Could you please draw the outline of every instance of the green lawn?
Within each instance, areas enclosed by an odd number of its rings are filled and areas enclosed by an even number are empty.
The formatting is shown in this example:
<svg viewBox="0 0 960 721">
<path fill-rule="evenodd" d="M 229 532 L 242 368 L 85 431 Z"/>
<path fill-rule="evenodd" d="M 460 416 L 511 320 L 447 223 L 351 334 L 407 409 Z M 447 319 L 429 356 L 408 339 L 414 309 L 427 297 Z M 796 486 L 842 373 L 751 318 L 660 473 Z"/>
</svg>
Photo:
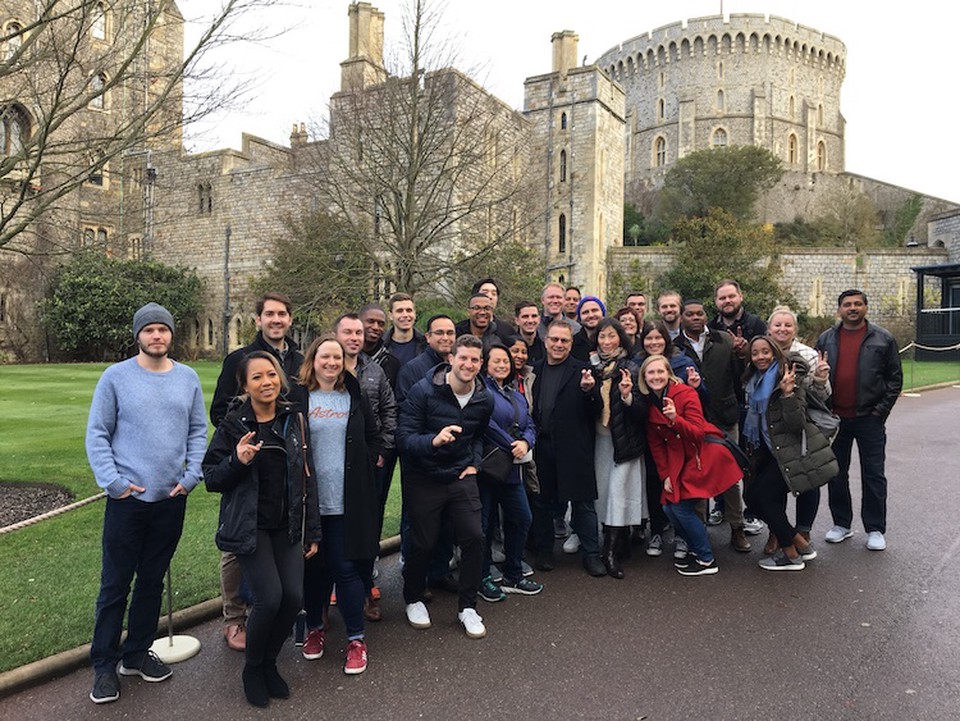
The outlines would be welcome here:
<svg viewBox="0 0 960 721">
<path fill-rule="evenodd" d="M 100 501 L 58 517 L 0 537 L 0 672 L 90 641 L 100 568 L 100 541 L 104 503 Z M 57 483 L 69 489 L 77 500 L 99 493 L 83 451 L 85 425 L 94 386 L 106 364 L 0 366 L 0 481 Z M 213 543 L 219 498 L 198 487 L 189 499 L 184 533 L 172 565 L 177 610 L 219 595 L 218 552 Z M 399 525 L 399 483 L 393 483 L 383 532 L 386 537 L 397 533 Z M 209 405 L 220 367 L 218 363 L 202 362 L 191 364 L 200 376 Z"/>
<path fill-rule="evenodd" d="M 932 362 L 926 361 L 916 361 L 911 358 L 903 358 L 904 390 L 949 382 L 960 382 L 960 361 L 949 362 L 945 361 Z"/>
</svg>

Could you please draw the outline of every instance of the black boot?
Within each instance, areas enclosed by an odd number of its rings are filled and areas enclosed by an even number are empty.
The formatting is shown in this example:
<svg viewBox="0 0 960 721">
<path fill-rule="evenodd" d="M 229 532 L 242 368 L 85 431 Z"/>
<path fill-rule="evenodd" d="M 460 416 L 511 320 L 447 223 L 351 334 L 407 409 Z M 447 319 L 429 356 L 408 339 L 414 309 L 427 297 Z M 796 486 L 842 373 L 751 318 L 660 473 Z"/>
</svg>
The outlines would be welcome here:
<svg viewBox="0 0 960 721">
<path fill-rule="evenodd" d="M 290 690 L 288 685 L 285 680 L 281 677 L 276 667 L 276 662 L 274 658 L 273 660 L 265 660 L 263 666 L 263 673 L 268 695 L 272 698 L 278 698 L 285 699 L 290 697 Z"/>
<path fill-rule="evenodd" d="M 618 552 L 618 547 L 623 529 L 618 527 L 613 527 L 605 526 L 603 536 L 603 545 L 601 557 L 608 575 L 614 578 L 622 579 L 624 575 Z"/>
<path fill-rule="evenodd" d="M 269 696 L 265 679 L 263 665 L 257 665 L 245 664 L 242 676 L 245 696 L 250 704 L 257 707 L 266 707 L 269 703 Z"/>
</svg>

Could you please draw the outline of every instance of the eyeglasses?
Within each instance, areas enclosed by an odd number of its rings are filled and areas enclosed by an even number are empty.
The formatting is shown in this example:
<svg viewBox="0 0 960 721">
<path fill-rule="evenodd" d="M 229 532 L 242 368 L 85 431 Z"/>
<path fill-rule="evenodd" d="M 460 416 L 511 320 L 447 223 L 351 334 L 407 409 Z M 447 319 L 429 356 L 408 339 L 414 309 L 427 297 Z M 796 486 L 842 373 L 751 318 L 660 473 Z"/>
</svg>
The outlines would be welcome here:
<svg viewBox="0 0 960 721">
<path fill-rule="evenodd" d="M 564 338 L 548 337 L 546 341 L 550 343 L 563 344 L 570 344 L 573 342 L 571 338 Z"/>
</svg>

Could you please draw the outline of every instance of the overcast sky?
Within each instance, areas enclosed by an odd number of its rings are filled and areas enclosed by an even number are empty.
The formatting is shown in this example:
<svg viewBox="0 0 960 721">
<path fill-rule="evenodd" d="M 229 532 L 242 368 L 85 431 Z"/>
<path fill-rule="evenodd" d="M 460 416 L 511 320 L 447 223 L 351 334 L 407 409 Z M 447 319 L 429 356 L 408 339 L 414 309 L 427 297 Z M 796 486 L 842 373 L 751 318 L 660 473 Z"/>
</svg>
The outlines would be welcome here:
<svg viewBox="0 0 960 721">
<path fill-rule="evenodd" d="M 960 201 L 956 177 L 960 163 L 960 144 L 955 137 L 955 50 L 960 4 L 933 0 L 854 2 L 847 0 L 724 0 L 723 14 L 750 12 L 777 15 L 838 37 L 847 48 L 847 70 L 841 94 L 841 111 L 846 119 L 846 170 L 951 200 Z M 476 79 L 515 108 L 522 109 L 524 78 L 551 71 L 550 34 L 567 28 L 579 34 L 579 55 L 591 62 L 618 43 L 668 23 L 721 13 L 720 0 L 606 0 L 597 3 L 584 0 L 446 0 L 442 33 L 461 47 L 462 70 L 474 69 Z M 242 111 L 219 115 L 215 122 L 191 133 L 190 150 L 239 147 L 242 131 L 287 145 L 292 124 L 299 121 L 314 125 L 324 116 L 328 97 L 340 87 L 340 62 L 347 58 L 347 0 L 302 0 L 264 11 L 248 20 L 272 32 L 288 31 L 267 43 L 237 45 L 221 58 L 236 73 L 258 84 Z M 371 3 L 386 14 L 385 28 L 387 51 L 400 32 L 401 11 L 407 0 L 375 0 Z M 179 0 L 190 33 L 191 22 L 222 0 Z"/>
</svg>

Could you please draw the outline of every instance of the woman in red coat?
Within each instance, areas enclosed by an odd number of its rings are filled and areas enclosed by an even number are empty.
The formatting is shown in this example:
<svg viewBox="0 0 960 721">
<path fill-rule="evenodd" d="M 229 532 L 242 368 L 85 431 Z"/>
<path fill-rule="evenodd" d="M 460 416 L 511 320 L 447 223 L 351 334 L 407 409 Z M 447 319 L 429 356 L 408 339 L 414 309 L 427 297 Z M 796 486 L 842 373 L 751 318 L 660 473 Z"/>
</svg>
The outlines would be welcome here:
<svg viewBox="0 0 960 721">
<path fill-rule="evenodd" d="M 691 576 L 716 574 L 718 569 L 708 538 L 706 527 L 696 509 L 697 502 L 720 494 L 740 480 L 742 472 L 730 453 L 723 445 L 705 441 L 706 435 L 722 438 L 722 432 L 705 420 L 697 391 L 681 382 L 674 374 L 667 358 L 654 354 L 645 360 L 640 369 L 638 388 L 651 402 L 647 424 L 648 446 L 663 484 L 661 503 L 676 532 L 686 541 L 689 551 L 687 556 L 675 563 L 680 574 Z"/>
</svg>

